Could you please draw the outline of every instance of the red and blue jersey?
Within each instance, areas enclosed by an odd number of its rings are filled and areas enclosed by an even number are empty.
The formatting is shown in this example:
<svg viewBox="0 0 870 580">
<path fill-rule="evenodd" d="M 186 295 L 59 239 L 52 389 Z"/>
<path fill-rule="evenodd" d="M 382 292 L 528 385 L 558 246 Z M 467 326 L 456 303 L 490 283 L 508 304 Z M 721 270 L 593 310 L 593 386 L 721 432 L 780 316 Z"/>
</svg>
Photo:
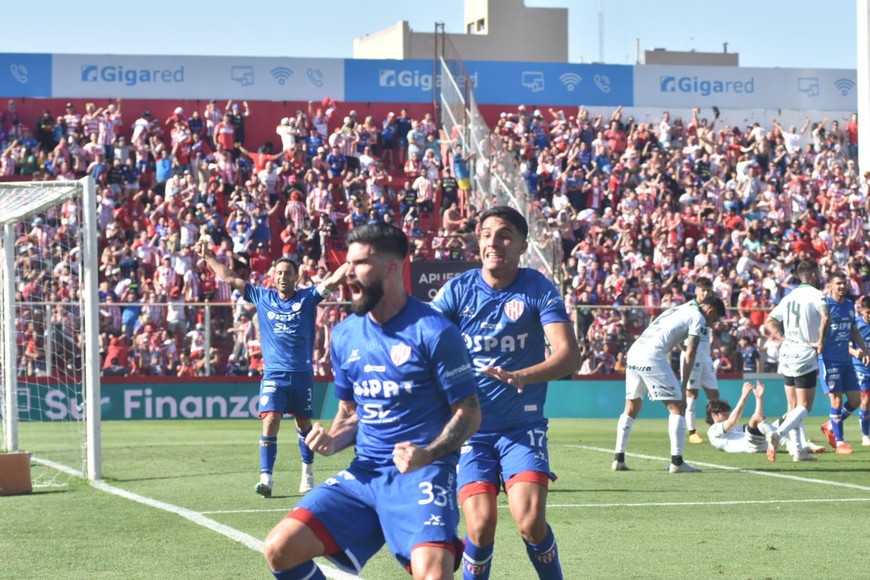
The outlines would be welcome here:
<svg viewBox="0 0 870 580">
<path fill-rule="evenodd" d="M 866 322 L 862 317 L 857 317 L 856 325 L 866 345 L 870 346 L 870 323 Z M 859 359 L 853 357 L 853 365 L 857 373 L 861 375 L 870 377 L 870 369 Z"/>
<path fill-rule="evenodd" d="M 825 300 L 829 313 L 829 328 L 821 358 L 827 362 L 850 362 L 851 358 L 848 348 L 851 341 L 852 325 L 856 322 L 854 302 L 846 299 L 841 303 L 826 295 Z"/>
<path fill-rule="evenodd" d="M 562 298 L 552 282 L 535 270 L 521 268 L 516 279 L 505 289 L 495 290 L 485 282 L 479 269 L 468 271 L 448 281 L 433 300 L 432 305 L 459 328 L 474 365 L 483 419 L 479 432 L 495 432 L 538 423 L 543 419 L 544 404 L 546 400 L 547 383 L 527 384 L 520 395 L 515 388 L 496 379 L 485 376 L 482 371 L 488 367 L 499 367 L 508 371 L 523 369 L 544 362 L 546 349 L 544 327 L 550 324 L 565 322 L 569 320 Z"/>
<path fill-rule="evenodd" d="M 246 284 L 243 298 L 257 307 L 260 339 L 264 362 L 264 373 L 267 377 L 270 373 L 310 371 L 312 367 L 312 357 L 317 310 L 317 306 L 323 299 L 314 287 L 298 289 L 289 300 L 282 300 L 277 291 Z"/>
<path fill-rule="evenodd" d="M 476 387 L 469 357 L 457 329 L 426 304 L 410 296 L 402 310 L 381 326 L 366 315 L 351 315 L 333 329 L 330 347 L 334 370 L 336 395 L 339 399 L 356 402 L 359 421 L 355 449 L 358 460 L 367 461 L 380 465 L 393 465 L 392 454 L 395 444 L 406 441 L 424 447 L 438 437 L 453 414 L 450 405 L 475 394 Z M 458 450 L 444 459 L 456 466 L 459 454 Z"/>
</svg>

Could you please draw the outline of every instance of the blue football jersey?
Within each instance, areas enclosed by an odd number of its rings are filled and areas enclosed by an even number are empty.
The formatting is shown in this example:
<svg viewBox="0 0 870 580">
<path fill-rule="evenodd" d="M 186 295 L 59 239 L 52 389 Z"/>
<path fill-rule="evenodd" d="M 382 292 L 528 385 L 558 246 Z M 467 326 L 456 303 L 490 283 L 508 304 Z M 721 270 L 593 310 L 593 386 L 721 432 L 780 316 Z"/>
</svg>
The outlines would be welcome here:
<svg viewBox="0 0 870 580">
<path fill-rule="evenodd" d="M 830 319 L 829 329 L 821 355 L 823 360 L 831 362 L 849 362 L 851 358 L 848 348 L 851 341 L 851 329 L 855 321 L 855 309 L 853 301 L 846 299 L 841 303 L 826 295 L 825 300 L 828 307 Z"/>
<path fill-rule="evenodd" d="M 355 445 L 357 458 L 383 465 L 392 464 L 392 454 L 395 444 L 407 441 L 424 447 L 438 437 L 452 416 L 451 404 L 475 394 L 476 388 L 470 360 L 457 329 L 426 304 L 410 296 L 404 308 L 382 326 L 366 315 L 351 315 L 333 329 L 330 347 L 334 370 L 336 395 L 339 399 L 356 402 L 359 421 Z M 454 465 L 458 462 L 459 449 L 448 458 Z"/>
<path fill-rule="evenodd" d="M 261 345 L 264 361 L 264 375 L 273 372 L 295 372 L 311 370 L 317 306 L 323 299 L 313 287 L 298 289 L 290 300 L 282 300 L 276 290 L 245 284 L 244 299 L 257 307 L 257 312 Z"/>
<path fill-rule="evenodd" d="M 546 344 L 543 328 L 549 324 L 569 321 L 564 303 L 553 283 L 535 270 L 521 268 L 516 280 L 507 288 L 496 291 L 485 282 L 479 269 L 468 271 L 448 281 L 441 289 L 431 304 L 459 327 L 475 368 L 483 419 L 480 432 L 501 431 L 539 422 L 543 417 L 547 383 L 527 384 L 521 395 L 512 387 L 496 379 L 485 376 L 481 371 L 487 367 L 500 367 L 509 371 L 530 367 L 544 361 Z"/>
<path fill-rule="evenodd" d="M 856 325 L 866 345 L 870 346 L 870 323 L 864 321 L 863 317 L 859 316 L 856 321 Z M 870 369 L 862 363 L 860 359 L 853 358 L 853 364 L 856 371 L 859 375 L 870 376 Z"/>
</svg>

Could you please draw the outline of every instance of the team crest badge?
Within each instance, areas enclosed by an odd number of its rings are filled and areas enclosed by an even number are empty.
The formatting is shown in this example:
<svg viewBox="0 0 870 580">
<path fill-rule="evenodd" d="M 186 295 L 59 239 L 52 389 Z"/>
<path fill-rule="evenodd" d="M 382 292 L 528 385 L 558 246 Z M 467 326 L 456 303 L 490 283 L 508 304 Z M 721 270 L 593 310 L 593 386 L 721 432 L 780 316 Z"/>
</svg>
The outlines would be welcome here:
<svg viewBox="0 0 870 580">
<path fill-rule="evenodd" d="M 504 307 L 504 312 L 511 320 L 516 321 L 521 317 L 524 311 L 524 304 L 521 300 L 513 299 L 506 303 Z"/>
<path fill-rule="evenodd" d="M 393 346 L 390 354 L 392 362 L 398 367 L 409 359 L 411 352 L 411 347 L 403 343 L 400 343 Z"/>
</svg>

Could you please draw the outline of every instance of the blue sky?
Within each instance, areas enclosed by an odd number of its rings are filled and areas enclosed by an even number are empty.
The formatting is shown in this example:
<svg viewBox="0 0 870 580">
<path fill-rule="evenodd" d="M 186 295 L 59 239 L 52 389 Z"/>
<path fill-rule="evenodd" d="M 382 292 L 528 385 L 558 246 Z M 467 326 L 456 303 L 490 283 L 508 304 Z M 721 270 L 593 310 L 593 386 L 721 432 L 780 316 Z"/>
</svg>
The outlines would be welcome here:
<svg viewBox="0 0 870 580">
<path fill-rule="evenodd" d="M 261 0 L 253 2 L 214 0 L 205 3 L 156 0 L 145 2 L 116 2 L 40 0 L 38 9 L 28 2 L 9 2 L 3 9 L 4 30 L 0 37 L 0 52 L 39 53 L 223 55 L 352 58 L 354 38 L 376 32 L 405 19 L 416 32 L 432 31 L 436 21 L 444 22 L 447 33 L 463 32 L 463 0 L 414 1 L 400 0 L 333 0 L 329 2 Z M 739 52 L 741 67 L 856 68 L 856 12 L 854 0 L 526 0 L 526 6 L 569 7 L 569 58 L 571 62 L 599 62 L 599 5 L 604 7 L 604 62 L 611 64 L 634 64 L 638 38 L 642 50 L 655 47 L 673 50 L 721 51 L 726 41 L 730 52 Z M 91 31 L 82 24 L 95 17 L 102 22 Z"/>
</svg>

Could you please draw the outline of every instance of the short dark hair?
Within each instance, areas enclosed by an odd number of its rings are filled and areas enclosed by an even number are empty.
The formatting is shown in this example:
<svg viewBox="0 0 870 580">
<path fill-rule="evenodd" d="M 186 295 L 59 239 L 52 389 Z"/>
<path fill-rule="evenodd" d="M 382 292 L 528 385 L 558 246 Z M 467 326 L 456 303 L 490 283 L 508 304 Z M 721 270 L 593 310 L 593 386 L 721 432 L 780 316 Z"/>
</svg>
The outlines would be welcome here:
<svg viewBox="0 0 870 580">
<path fill-rule="evenodd" d="M 732 409 L 731 405 L 727 401 L 720 399 L 712 399 L 707 401 L 706 410 L 706 422 L 710 425 L 714 424 L 712 417 L 712 413 L 730 413 Z"/>
<path fill-rule="evenodd" d="M 704 305 L 711 305 L 714 309 L 720 318 L 724 317 L 726 313 L 726 309 L 724 303 L 721 299 L 717 297 L 712 295 L 708 295 L 705 299 L 698 303 Z"/>
<path fill-rule="evenodd" d="M 828 274 L 828 280 L 829 282 L 835 279 L 841 279 L 847 282 L 847 278 L 844 272 L 837 270 L 839 271 L 835 271 Z"/>
<path fill-rule="evenodd" d="M 346 240 L 348 245 L 355 243 L 371 246 L 378 253 L 385 253 L 403 259 L 407 257 L 409 252 L 409 245 L 408 238 L 402 230 L 392 225 L 384 223 L 374 223 L 352 229 L 348 234 Z"/>
<path fill-rule="evenodd" d="M 796 269 L 796 272 L 802 283 L 808 281 L 812 274 L 819 271 L 819 267 L 817 263 L 813 260 L 804 260 L 799 263 Z"/>
<path fill-rule="evenodd" d="M 696 287 L 700 287 L 706 290 L 712 290 L 712 280 L 707 277 L 702 276 L 695 279 L 695 283 Z"/>
<path fill-rule="evenodd" d="M 287 263 L 293 265 L 294 272 L 298 274 L 299 270 L 299 266 L 297 262 L 291 258 L 285 257 L 281 257 L 274 262 L 275 267 L 282 263 Z"/>
<path fill-rule="evenodd" d="M 514 226 L 524 239 L 528 238 L 529 230 L 528 224 L 526 220 L 520 212 L 508 206 L 495 206 L 483 212 L 479 217 L 479 224 L 484 224 L 486 220 L 492 217 L 496 217 L 504 220 Z"/>
<path fill-rule="evenodd" d="M 870 295 L 866 296 L 864 296 L 860 298 L 858 302 L 858 306 L 861 308 L 870 308 Z"/>
</svg>

